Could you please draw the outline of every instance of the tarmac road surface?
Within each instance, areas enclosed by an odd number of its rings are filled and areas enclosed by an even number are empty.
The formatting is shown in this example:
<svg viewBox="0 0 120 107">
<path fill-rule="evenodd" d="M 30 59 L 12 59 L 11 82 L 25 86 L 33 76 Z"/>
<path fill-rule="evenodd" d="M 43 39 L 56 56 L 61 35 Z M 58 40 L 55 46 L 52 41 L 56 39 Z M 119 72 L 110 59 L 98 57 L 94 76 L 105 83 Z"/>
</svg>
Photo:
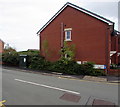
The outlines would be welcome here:
<svg viewBox="0 0 120 107">
<path fill-rule="evenodd" d="M 118 85 L 97 82 L 80 80 L 71 80 L 57 77 L 53 76 L 38 74 L 29 73 L 23 72 L 18 72 L 15 70 L 5 69 L 3 68 L 1 72 L 2 72 L 2 100 L 6 100 L 6 105 L 118 105 Z"/>
</svg>

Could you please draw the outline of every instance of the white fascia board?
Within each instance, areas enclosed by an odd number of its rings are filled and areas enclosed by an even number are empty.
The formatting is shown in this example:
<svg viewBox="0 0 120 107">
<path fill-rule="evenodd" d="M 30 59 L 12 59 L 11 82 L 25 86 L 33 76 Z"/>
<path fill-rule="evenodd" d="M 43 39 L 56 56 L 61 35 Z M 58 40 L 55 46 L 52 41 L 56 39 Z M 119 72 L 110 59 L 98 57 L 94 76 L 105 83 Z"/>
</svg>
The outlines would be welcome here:
<svg viewBox="0 0 120 107">
<path fill-rule="evenodd" d="M 54 15 L 44 26 L 40 29 L 39 33 L 45 28 L 58 16 L 67 6 L 66 4 L 64 7 L 59 10 L 59 12 Z"/>
<path fill-rule="evenodd" d="M 79 8 L 80 7 L 76 7 L 73 5 L 69 4 L 70 6 L 74 8 L 87 14 L 100 20 L 109 24 L 109 25 L 113 25 L 113 23 L 106 20 L 100 17 L 88 12 L 84 10 Z"/>
<path fill-rule="evenodd" d="M 38 31 L 37 36 L 40 36 L 40 32 L 39 33 Z"/>
</svg>

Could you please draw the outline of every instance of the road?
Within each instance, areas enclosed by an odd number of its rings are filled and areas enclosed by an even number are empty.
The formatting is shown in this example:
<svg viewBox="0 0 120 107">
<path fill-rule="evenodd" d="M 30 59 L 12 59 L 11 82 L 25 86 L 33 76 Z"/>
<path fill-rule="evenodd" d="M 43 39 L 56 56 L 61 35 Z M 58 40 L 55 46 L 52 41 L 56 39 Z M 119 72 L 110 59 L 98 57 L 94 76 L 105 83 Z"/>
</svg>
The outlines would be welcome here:
<svg viewBox="0 0 120 107">
<path fill-rule="evenodd" d="M 20 72 L 16 70 L 8 69 L 2 69 L 2 100 L 6 100 L 7 102 L 4 104 L 9 105 L 83 105 L 102 104 L 113 104 L 118 105 L 118 85 L 113 84 L 101 83 L 89 81 L 77 80 L 73 80 L 61 78 L 53 76 L 44 75 L 25 72 Z"/>
</svg>

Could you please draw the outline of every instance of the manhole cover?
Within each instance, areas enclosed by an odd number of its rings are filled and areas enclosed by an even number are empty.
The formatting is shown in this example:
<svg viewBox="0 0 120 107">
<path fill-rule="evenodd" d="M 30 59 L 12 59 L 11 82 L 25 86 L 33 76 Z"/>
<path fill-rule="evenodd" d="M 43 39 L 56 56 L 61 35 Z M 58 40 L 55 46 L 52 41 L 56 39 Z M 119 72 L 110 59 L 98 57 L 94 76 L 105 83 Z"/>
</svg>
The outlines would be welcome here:
<svg viewBox="0 0 120 107">
<path fill-rule="evenodd" d="M 115 104 L 111 102 L 103 100 L 95 99 L 94 98 L 93 105 L 110 105 L 110 107 L 115 107 Z"/>
<path fill-rule="evenodd" d="M 74 94 L 66 93 L 60 97 L 60 99 L 69 101 L 74 102 L 79 102 L 79 101 L 81 97 Z"/>
</svg>

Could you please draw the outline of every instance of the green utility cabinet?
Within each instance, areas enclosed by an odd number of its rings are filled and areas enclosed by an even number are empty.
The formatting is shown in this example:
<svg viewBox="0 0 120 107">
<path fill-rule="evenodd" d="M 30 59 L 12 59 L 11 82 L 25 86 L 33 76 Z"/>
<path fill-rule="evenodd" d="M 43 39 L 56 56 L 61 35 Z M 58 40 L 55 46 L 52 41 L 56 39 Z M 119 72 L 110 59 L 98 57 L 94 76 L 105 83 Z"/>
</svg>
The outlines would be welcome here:
<svg viewBox="0 0 120 107">
<path fill-rule="evenodd" d="M 27 55 L 20 55 L 19 58 L 19 67 L 22 68 L 27 68 Z"/>
</svg>

